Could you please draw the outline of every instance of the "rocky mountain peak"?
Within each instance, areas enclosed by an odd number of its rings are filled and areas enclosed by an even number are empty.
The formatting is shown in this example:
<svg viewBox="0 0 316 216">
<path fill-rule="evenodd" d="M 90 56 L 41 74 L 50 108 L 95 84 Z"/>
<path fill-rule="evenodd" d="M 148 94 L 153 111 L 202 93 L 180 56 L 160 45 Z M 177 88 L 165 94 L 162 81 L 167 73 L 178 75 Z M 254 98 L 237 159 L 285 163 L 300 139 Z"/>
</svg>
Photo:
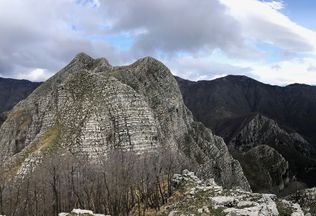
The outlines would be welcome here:
<svg viewBox="0 0 316 216">
<path fill-rule="evenodd" d="M 142 58 L 133 63 L 132 65 L 136 67 L 137 66 L 139 66 L 143 67 L 144 72 L 155 72 L 155 73 L 164 71 L 164 70 L 169 71 L 169 70 L 163 63 L 156 59 L 152 57 L 148 56 L 143 58 Z M 159 70 L 159 69 L 163 69 L 163 70 Z M 157 69 L 154 69 L 155 68 Z M 154 70 L 151 70 L 152 69 Z"/>
<path fill-rule="evenodd" d="M 70 63 L 69 65 L 73 65 L 74 64 L 80 67 L 80 66 L 84 68 L 95 72 L 99 72 L 103 70 L 105 70 L 112 67 L 112 66 L 106 58 L 99 58 L 95 59 L 85 53 L 81 52 L 76 55 Z"/>
<path fill-rule="evenodd" d="M 100 61 L 100 65 L 109 67 L 113 67 L 112 66 L 106 58 L 99 58 L 97 59 L 96 59 L 99 63 Z"/>
<path fill-rule="evenodd" d="M 87 54 L 83 52 L 81 52 L 77 54 L 72 61 L 77 61 L 87 64 L 93 61 L 94 59 L 90 56 Z"/>
<path fill-rule="evenodd" d="M 219 183 L 227 187 L 241 187 L 249 191 L 249 185 L 238 162 L 232 158 L 222 138 L 216 136 L 201 124 L 193 121 L 191 113 L 184 105 L 181 94 L 176 81 L 167 67 L 154 58 L 148 57 L 141 59 L 130 65 L 125 66 L 113 67 L 104 59 L 94 59 L 84 53 L 80 53 L 64 68 L 44 83 L 26 99 L 15 106 L 0 128 L 0 161 L 11 170 L 10 175 L 24 176 L 37 167 L 53 152 L 62 155 L 84 155 L 93 160 L 100 156 L 106 157 L 115 150 L 131 151 L 141 154 L 148 152 L 156 153 L 161 149 L 168 151 L 175 151 L 187 157 L 199 171 L 200 175 L 212 177 Z"/>
<path fill-rule="evenodd" d="M 138 60 L 137 62 L 154 63 L 159 63 L 163 64 L 161 62 L 153 57 L 149 56 L 145 56 L 147 57 L 144 57 Z"/>
</svg>

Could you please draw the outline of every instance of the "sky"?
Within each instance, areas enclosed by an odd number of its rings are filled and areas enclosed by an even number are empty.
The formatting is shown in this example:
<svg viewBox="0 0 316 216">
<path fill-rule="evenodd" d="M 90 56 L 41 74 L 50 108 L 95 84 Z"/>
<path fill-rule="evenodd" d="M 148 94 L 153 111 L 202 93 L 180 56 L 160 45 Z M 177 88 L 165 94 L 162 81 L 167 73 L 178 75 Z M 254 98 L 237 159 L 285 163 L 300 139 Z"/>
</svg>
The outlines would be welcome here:
<svg viewBox="0 0 316 216">
<path fill-rule="evenodd" d="M 189 80 L 208 80 L 232 74 L 237 75 L 245 75 L 266 83 L 278 85 L 285 85 L 293 83 L 302 83 L 316 85 L 316 7 L 316 1 L 307 0 L 187 0 L 46 0 L 0 0 L 0 77 L 6 77 L 36 81 L 43 81 L 53 75 L 68 63 L 78 52 L 84 52 L 95 58 L 104 57 L 113 65 L 124 65 L 129 64 L 142 57 L 151 56 L 161 61 L 170 69 L 173 74 Z"/>
</svg>

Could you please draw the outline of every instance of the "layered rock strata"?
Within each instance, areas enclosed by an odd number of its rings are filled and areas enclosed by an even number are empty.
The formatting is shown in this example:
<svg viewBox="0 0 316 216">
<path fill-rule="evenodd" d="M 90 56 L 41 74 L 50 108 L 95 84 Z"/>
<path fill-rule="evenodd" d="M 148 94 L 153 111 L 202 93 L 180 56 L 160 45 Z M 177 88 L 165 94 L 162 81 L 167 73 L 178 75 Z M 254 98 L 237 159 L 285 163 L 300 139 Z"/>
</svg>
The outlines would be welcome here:
<svg viewBox="0 0 316 216">
<path fill-rule="evenodd" d="M 31 95 L 12 109 L 0 129 L 0 159 L 11 175 L 25 175 L 41 164 L 49 154 L 56 153 L 62 154 L 69 152 L 75 155 L 85 155 L 92 160 L 99 156 L 105 157 L 117 148 L 126 151 L 134 151 L 140 154 L 148 152 L 156 152 L 161 148 L 179 152 L 187 156 L 198 168 L 201 175 L 215 178 L 216 182 L 227 187 L 239 186 L 249 191 L 249 185 L 238 162 L 232 158 L 222 138 L 216 136 L 201 124 L 193 121 L 191 113 L 184 105 L 180 91 L 174 78 L 168 69 L 161 62 L 149 57 L 143 58 L 128 66 L 116 67 L 111 66 L 106 59 L 94 59 L 82 53 L 76 56 L 68 65 L 34 91 Z"/>
</svg>

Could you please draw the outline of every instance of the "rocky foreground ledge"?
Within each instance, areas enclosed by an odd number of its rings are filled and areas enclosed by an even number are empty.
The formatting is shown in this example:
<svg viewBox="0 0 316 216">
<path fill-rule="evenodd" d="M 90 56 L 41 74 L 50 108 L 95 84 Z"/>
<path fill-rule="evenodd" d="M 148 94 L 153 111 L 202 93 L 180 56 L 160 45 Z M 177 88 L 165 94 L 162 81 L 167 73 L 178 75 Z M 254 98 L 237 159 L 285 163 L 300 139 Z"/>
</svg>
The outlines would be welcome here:
<svg viewBox="0 0 316 216">
<path fill-rule="evenodd" d="M 175 185 L 178 189 L 170 199 L 169 204 L 165 206 L 160 215 L 178 216 L 193 215 L 238 216 L 271 216 L 286 215 L 297 216 L 312 215 L 307 210 L 303 210 L 299 204 L 283 199 L 279 199 L 275 194 L 265 194 L 253 193 L 239 189 L 225 189 L 215 183 L 213 179 L 209 179 L 205 181 L 200 180 L 194 173 L 187 170 L 184 170 L 182 174 L 175 175 L 173 180 Z"/>
<path fill-rule="evenodd" d="M 74 209 L 70 212 L 72 213 L 59 213 L 58 216 L 107 216 L 109 215 L 100 214 L 96 214 L 92 212 L 94 211 L 88 210 L 78 209 Z"/>
<path fill-rule="evenodd" d="M 238 188 L 232 189 L 225 189 L 221 186 L 217 185 L 214 179 L 202 180 L 197 177 L 194 173 L 187 170 L 183 170 L 182 174 L 174 174 L 173 181 L 175 191 L 169 199 L 167 204 L 161 207 L 160 211 L 151 211 L 144 214 L 147 216 L 157 215 L 158 216 L 240 216 L 312 216 L 315 212 L 305 204 L 303 208 L 299 203 L 307 203 L 311 204 L 315 199 L 316 189 L 309 189 L 303 192 L 299 192 L 299 196 L 298 203 L 291 201 L 294 195 L 289 197 L 289 200 L 279 198 L 273 194 L 268 194 L 252 193 Z M 106 216 L 102 214 L 96 214 L 89 210 L 74 209 L 71 213 L 61 213 L 57 216 Z"/>
</svg>

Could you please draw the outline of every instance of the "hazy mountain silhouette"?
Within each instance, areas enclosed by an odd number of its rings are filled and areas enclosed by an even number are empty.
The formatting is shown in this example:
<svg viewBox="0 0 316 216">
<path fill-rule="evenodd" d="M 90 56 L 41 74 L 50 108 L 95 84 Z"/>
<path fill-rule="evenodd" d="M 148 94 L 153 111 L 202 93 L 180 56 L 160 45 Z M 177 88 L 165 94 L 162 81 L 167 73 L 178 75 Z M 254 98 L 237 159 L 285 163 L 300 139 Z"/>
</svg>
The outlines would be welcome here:
<svg viewBox="0 0 316 216">
<path fill-rule="evenodd" d="M 13 106 L 23 99 L 27 97 L 34 89 L 38 87 L 41 83 L 37 82 L 33 82 L 26 80 L 22 80 L 3 78 L 0 77 L 0 113 L 10 110 Z"/>
<path fill-rule="evenodd" d="M 316 169 L 315 151 L 316 143 L 316 87 L 302 84 L 294 84 L 283 87 L 265 84 L 244 76 L 234 76 L 230 75 L 225 77 L 209 81 L 199 81 L 195 82 L 176 77 L 186 105 L 192 112 L 196 120 L 200 121 L 224 138 L 231 151 L 240 161 L 246 174 L 256 171 L 253 166 L 251 171 L 247 170 L 251 157 L 242 156 L 252 149 L 259 145 L 267 145 L 276 150 L 289 162 L 289 167 L 290 177 L 298 176 L 298 179 L 311 186 L 315 186 Z M 280 181 L 271 183 L 271 185 L 280 185 Z M 287 170 L 283 166 L 281 170 Z"/>
<path fill-rule="evenodd" d="M 250 113 L 257 112 L 277 121 L 282 127 L 289 130 L 293 129 L 302 135 L 312 144 L 316 145 L 316 87 L 302 84 L 294 84 L 283 87 L 265 84 L 245 76 L 236 76 L 230 75 L 225 77 L 209 81 L 200 81 L 194 82 L 176 77 L 178 83 L 183 95 L 184 101 L 197 120 L 202 122 L 208 127 L 212 129 L 217 133 L 221 130 L 221 125 L 225 122 Z"/>
</svg>

